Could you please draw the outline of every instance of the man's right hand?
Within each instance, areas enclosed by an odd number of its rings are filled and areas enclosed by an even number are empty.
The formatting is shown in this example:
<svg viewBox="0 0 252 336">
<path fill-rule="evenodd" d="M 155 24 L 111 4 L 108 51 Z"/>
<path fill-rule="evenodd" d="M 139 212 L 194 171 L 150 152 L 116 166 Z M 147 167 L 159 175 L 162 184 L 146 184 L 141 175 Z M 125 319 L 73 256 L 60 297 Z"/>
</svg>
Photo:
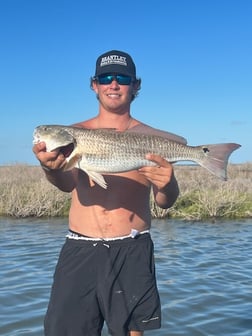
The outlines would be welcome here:
<svg viewBox="0 0 252 336">
<path fill-rule="evenodd" d="M 47 152 L 46 149 L 46 145 L 43 141 L 39 143 L 34 145 L 32 150 L 38 160 L 39 160 L 42 167 L 47 170 L 55 170 L 63 168 L 63 167 L 65 163 L 65 159 L 64 155 L 57 150 L 51 152 Z"/>
</svg>

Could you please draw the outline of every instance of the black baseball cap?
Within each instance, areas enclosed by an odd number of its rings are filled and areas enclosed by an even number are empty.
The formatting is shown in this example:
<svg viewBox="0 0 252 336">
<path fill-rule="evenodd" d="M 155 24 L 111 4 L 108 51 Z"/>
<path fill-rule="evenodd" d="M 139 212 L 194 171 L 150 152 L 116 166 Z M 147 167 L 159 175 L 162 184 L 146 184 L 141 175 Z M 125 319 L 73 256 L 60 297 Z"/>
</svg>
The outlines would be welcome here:
<svg viewBox="0 0 252 336">
<path fill-rule="evenodd" d="M 99 56 L 96 62 L 96 67 L 95 76 L 99 76 L 104 74 L 108 74 L 115 73 L 124 75 L 136 78 L 136 68 L 132 58 L 130 55 L 124 52 L 116 50 L 111 50 Z"/>
</svg>

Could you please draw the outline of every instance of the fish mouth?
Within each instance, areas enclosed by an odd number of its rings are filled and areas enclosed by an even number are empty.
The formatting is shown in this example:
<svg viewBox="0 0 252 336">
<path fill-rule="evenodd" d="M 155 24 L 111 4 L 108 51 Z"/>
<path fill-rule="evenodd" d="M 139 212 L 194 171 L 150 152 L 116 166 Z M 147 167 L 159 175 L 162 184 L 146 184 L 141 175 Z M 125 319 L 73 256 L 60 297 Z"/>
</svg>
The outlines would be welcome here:
<svg viewBox="0 0 252 336">
<path fill-rule="evenodd" d="M 68 158 L 71 154 L 73 151 L 75 147 L 74 143 L 70 143 L 70 144 L 63 146 L 57 148 L 61 154 L 63 154 L 65 158 Z"/>
</svg>

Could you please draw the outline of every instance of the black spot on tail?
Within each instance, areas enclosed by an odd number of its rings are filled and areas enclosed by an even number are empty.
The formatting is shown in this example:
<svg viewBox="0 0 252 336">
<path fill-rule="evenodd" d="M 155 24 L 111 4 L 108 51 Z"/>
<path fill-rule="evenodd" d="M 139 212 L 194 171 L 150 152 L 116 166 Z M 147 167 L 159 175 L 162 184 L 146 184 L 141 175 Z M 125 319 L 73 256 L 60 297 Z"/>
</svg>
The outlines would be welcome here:
<svg viewBox="0 0 252 336">
<path fill-rule="evenodd" d="M 201 148 L 203 149 L 204 153 L 207 153 L 211 151 L 206 147 Z"/>
</svg>

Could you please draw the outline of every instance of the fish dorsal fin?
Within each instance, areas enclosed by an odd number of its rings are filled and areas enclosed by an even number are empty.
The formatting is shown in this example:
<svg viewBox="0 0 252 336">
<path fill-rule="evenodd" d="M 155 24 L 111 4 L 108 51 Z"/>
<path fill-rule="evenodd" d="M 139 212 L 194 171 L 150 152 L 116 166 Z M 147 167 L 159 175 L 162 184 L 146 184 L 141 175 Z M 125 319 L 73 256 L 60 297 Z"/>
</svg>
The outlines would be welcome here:
<svg viewBox="0 0 252 336">
<path fill-rule="evenodd" d="M 138 133 L 142 134 L 149 135 L 159 136 L 169 140 L 177 142 L 185 145 L 187 144 L 187 140 L 184 138 L 180 136 L 173 133 L 168 132 L 154 128 L 145 124 L 141 124 L 143 123 L 139 124 L 138 124 L 127 130 L 124 132 L 131 133 Z"/>
<path fill-rule="evenodd" d="M 75 125 L 74 125 L 71 127 L 78 129 L 82 129 L 96 131 L 102 130 L 109 131 L 117 131 L 117 129 L 115 128 L 110 127 L 102 128 L 93 128 L 95 129 L 86 127 L 83 126 L 80 126 L 77 124 Z"/>
<path fill-rule="evenodd" d="M 117 129 L 115 128 L 98 128 L 100 129 L 96 129 L 98 130 L 111 131 L 117 131 Z"/>
</svg>

